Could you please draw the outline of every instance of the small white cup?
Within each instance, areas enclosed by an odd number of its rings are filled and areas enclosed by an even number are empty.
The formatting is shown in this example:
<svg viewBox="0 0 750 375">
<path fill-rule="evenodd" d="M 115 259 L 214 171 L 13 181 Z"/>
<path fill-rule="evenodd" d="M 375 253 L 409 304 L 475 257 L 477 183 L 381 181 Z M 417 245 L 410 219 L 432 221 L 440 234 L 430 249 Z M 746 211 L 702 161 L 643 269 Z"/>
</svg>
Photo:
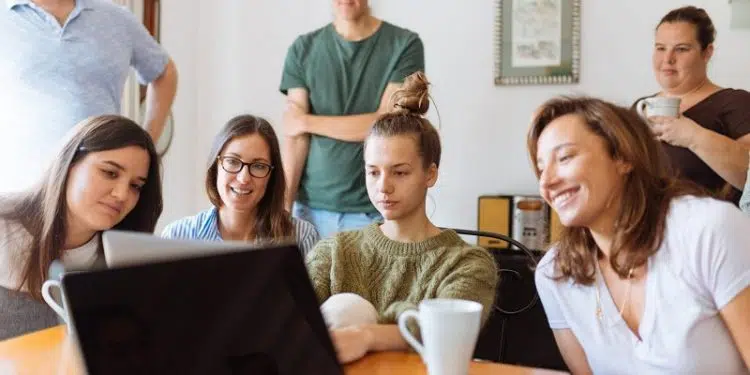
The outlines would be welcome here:
<svg viewBox="0 0 750 375">
<path fill-rule="evenodd" d="M 41 289 L 42 296 L 44 300 L 50 308 L 58 314 L 65 323 L 70 330 L 69 319 L 61 282 L 57 280 L 49 279 L 44 282 Z M 57 288 L 59 292 L 60 298 L 62 305 L 60 305 L 52 294 L 52 288 Z"/>
<path fill-rule="evenodd" d="M 645 121 L 650 117 L 658 116 L 669 117 L 679 117 L 681 111 L 679 111 L 681 99 L 676 97 L 650 97 L 639 100 L 636 104 L 636 111 Z"/>
<path fill-rule="evenodd" d="M 404 311 L 398 318 L 399 330 L 406 341 L 419 353 L 426 365 L 429 375 L 467 375 L 480 329 L 483 306 L 477 302 L 457 299 L 430 299 L 422 301 L 419 305 L 419 311 L 413 310 Z M 423 345 L 418 342 L 407 328 L 407 324 L 410 318 L 415 319 L 420 327 Z"/>
</svg>

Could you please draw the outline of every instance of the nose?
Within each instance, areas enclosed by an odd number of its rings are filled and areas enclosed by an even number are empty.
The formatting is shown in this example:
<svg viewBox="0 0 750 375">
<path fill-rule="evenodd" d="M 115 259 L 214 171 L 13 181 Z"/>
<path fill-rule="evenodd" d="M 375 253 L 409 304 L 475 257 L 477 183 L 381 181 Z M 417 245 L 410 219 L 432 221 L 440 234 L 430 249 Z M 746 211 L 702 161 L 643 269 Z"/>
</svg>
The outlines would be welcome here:
<svg viewBox="0 0 750 375">
<path fill-rule="evenodd" d="M 130 185 L 129 181 L 121 181 L 116 184 L 113 188 L 111 194 L 116 199 L 121 202 L 126 200 L 128 196 L 130 189 Z"/>
<path fill-rule="evenodd" d="M 236 174 L 236 178 L 241 182 L 247 182 L 251 181 L 252 177 L 250 174 L 250 166 L 248 165 L 243 165 L 243 166 L 240 171 Z"/>
<path fill-rule="evenodd" d="M 384 173 L 378 181 L 377 187 L 379 192 L 385 195 L 391 194 L 393 191 L 393 185 L 390 178 Z"/>
<path fill-rule="evenodd" d="M 672 50 L 671 50 L 666 53 L 665 58 L 666 62 L 670 65 L 674 64 L 676 60 L 676 55 L 674 51 Z"/>
<path fill-rule="evenodd" d="M 540 189 L 542 190 L 546 190 L 552 187 L 558 183 L 559 179 L 556 171 L 554 166 L 549 166 L 544 169 L 540 175 L 539 179 Z"/>
</svg>

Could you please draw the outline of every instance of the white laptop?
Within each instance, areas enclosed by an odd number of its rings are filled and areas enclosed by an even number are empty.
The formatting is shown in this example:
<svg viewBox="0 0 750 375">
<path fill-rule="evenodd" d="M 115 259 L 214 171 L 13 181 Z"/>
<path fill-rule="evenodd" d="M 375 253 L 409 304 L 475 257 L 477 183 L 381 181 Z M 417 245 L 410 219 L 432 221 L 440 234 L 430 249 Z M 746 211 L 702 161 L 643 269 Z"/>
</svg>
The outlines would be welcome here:
<svg viewBox="0 0 750 375">
<path fill-rule="evenodd" d="M 181 259 L 191 258 L 209 255 L 263 248 L 262 244 L 236 241 L 225 241 L 221 242 L 213 241 L 174 239 L 168 239 L 145 233 L 110 230 L 102 233 L 102 241 L 106 264 L 110 268 L 130 266 Z"/>
</svg>

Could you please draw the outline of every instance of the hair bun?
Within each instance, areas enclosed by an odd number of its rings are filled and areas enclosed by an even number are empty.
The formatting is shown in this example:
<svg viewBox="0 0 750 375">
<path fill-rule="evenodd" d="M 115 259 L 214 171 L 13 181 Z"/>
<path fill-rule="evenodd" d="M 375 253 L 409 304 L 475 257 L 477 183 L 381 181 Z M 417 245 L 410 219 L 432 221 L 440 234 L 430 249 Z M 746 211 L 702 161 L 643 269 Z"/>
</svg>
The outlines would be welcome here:
<svg viewBox="0 0 750 375">
<path fill-rule="evenodd" d="M 424 115 L 429 109 L 429 92 L 428 88 L 429 82 L 423 72 L 417 71 L 406 78 L 401 88 L 392 94 L 391 101 L 394 113 L 407 113 L 420 115 Z"/>
</svg>

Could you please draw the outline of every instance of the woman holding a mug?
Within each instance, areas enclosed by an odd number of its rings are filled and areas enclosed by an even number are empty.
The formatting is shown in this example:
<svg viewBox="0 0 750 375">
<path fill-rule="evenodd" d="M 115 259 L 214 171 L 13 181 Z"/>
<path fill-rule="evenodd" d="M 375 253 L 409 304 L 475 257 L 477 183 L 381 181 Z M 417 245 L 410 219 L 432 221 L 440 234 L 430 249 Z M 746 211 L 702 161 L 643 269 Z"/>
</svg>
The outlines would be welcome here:
<svg viewBox="0 0 750 375">
<path fill-rule="evenodd" d="M 564 227 L 558 240 L 537 265 L 535 283 L 549 323 L 563 358 L 572 374 L 748 374 L 750 362 L 750 219 L 732 204 L 705 196 L 705 192 L 694 184 L 668 176 L 663 154 L 646 123 L 633 112 L 596 99 L 586 98 L 559 98 L 548 101 L 537 112 L 528 135 L 528 151 L 539 180 L 540 194 L 558 214 Z"/>
<path fill-rule="evenodd" d="M 356 360 L 370 351 L 407 350 L 409 346 L 402 336 L 396 322 L 401 313 L 415 308 L 423 299 L 448 298 L 474 301 L 482 305 L 481 321 L 486 320 L 492 310 L 498 276 L 494 260 L 487 250 L 467 244 L 452 230 L 439 229 L 428 219 L 425 204 L 427 190 L 437 182 L 441 151 L 440 139 L 436 129 L 423 116 L 429 108 L 428 83 L 420 71 L 406 78 L 402 88 L 393 95 L 394 111 L 381 116 L 374 122 L 364 145 L 364 153 L 367 191 L 370 199 L 384 219 L 384 223 L 376 223 L 359 230 L 343 232 L 320 242 L 307 257 L 307 267 L 337 351 L 340 361 L 344 363 Z"/>
<path fill-rule="evenodd" d="M 84 120 L 71 130 L 61 149 L 36 187 L 27 192 L 0 197 L 0 340 L 59 324 L 57 316 L 43 301 L 41 290 L 53 261 L 59 259 L 67 269 L 86 269 L 103 264 L 99 232 L 110 229 L 152 233 L 162 210 L 162 199 L 159 160 L 150 136 L 139 125 L 124 117 L 108 115 Z"/>
<path fill-rule="evenodd" d="M 654 96 L 646 99 L 653 105 L 655 116 L 651 116 L 646 108 L 646 115 L 658 140 L 662 141 L 675 173 L 706 188 L 715 195 L 737 203 L 746 178 L 750 145 L 750 93 L 743 90 L 722 88 L 711 82 L 707 75 L 707 66 L 714 52 L 715 27 L 705 10 L 691 6 L 673 10 L 663 17 L 656 29 L 652 63 L 655 76 L 662 90 Z M 669 106 L 670 99 L 678 103 L 674 114 L 667 114 L 659 110 Z M 635 106 L 640 106 L 644 103 L 639 100 Z"/>
</svg>

